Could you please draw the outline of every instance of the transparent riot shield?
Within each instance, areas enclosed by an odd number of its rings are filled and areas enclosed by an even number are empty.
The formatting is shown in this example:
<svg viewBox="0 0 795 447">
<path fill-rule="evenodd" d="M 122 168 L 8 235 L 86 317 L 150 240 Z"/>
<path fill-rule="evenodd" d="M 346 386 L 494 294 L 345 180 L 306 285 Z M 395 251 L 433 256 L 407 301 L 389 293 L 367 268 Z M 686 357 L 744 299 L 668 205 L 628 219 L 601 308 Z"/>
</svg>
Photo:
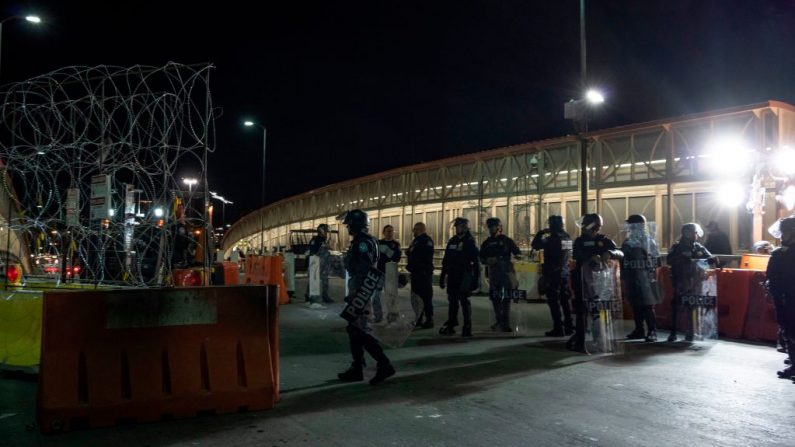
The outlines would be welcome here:
<svg viewBox="0 0 795 447">
<path fill-rule="evenodd" d="M 313 255 L 309 256 L 308 273 L 309 293 L 308 293 L 310 302 L 321 302 L 322 287 L 320 275 L 320 260 L 318 256 Z"/>
<path fill-rule="evenodd" d="M 518 290 L 525 293 L 519 293 L 520 299 L 527 301 L 541 299 L 538 288 L 538 284 L 541 273 L 541 264 L 537 262 L 516 261 L 514 265 L 518 283 Z"/>
<path fill-rule="evenodd" d="M 619 263 L 613 259 L 606 263 L 602 262 L 589 262 L 582 266 L 583 297 L 585 308 L 585 337 L 586 349 L 592 353 L 618 354 L 623 352 L 624 345 L 620 342 L 623 338 L 622 304 L 620 282 Z"/>
<path fill-rule="evenodd" d="M 490 305 L 488 309 L 490 325 L 490 330 L 495 333 L 526 334 L 530 332 L 531 325 L 530 319 L 531 317 L 530 306 L 527 301 L 525 290 L 502 288 L 489 290 L 489 297 Z"/>
<path fill-rule="evenodd" d="M 413 330 L 416 322 L 408 290 L 400 293 L 398 282 L 398 265 L 394 262 L 388 262 L 385 266 L 384 282 L 382 290 L 374 296 L 373 310 L 368 316 L 368 321 L 374 337 L 388 346 L 395 348 L 402 346 Z"/>
<path fill-rule="evenodd" d="M 638 223 L 625 224 L 624 230 L 626 237 L 621 247 L 624 257 L 621 263 L 621 274 L 624 290 L 624 295 L 632 306 L 658 305 L 662 300 L 661 286 L 658 281 L 656 270 L 660 263 L 660 256 L 658 246 L 656 242 L 656 222 Z"/>
<path fill-rule="evenodd" d="M 286 252 L 283 257 L 284 263 L 284 270 L 285 286 L 289 296 L 293 297 L 295 293 L 295 254 L 291 252 Z"/>
<path fill-rule="evenodd" d="M 717 292 L 717 278 L 714 270 L 705 259 L 694 259 L 682 268 L 682 277 L 676 279 L 674 300 L 677 306 L 673 330 L 679 333 L 678 341 L 684 333 L 684 340 L 702 345 L 709 345 L 714 344 L 718 337 Z"/>
</svg>

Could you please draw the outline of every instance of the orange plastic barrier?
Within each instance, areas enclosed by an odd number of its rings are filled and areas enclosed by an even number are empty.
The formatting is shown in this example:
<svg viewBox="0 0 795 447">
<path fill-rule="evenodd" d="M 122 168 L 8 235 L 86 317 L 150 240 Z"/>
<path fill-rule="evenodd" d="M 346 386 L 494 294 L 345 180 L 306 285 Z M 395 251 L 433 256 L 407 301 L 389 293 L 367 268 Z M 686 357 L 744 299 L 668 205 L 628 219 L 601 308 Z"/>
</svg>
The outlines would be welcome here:
<svg viewBox="0 0 795 447">
<path fill-rule="evenodd" d="M 756 254 L 745 254 L 741 256 L 740 265 L 740 269 L 748 269 L 755 270 L 766 271 L 768 262 L 770 258 L 770 255 Z"/>
<path fill-rule="evenodd" d="M 288 304 L 290 300 L 284 279 L 283 268 L 283 258 L 280 256 L 270 256 L 270 266 L 269 273 L 270 273 L 267 284 L 271 285 L 275 285 L 279 287 L 279 304 Z"/>
<path fill-rule="evenodd" d="M 718 318 L 718 329 L 720 335 L 732 338 L 742 338 L 748 307 L 749 297 L 754 276 L 759 272 L 752 270 L 728 269 L 717 269 Z"/>
<path fill-rule="evenodd" d="M 266 285 L 275 285 L 279 287 L 279 304 L 289 304 L 289 296 L 287 292 L 283 274 L 283 259 L 279 256 L 261 256 L 249 255 L 246 260 L 247 264 L 244 278 L 245 284 Z"/>
<path fill-rule="evenodd" d="M 775 314 L 775 307 L 771 296 L 770 298 L 762 284 L 766 278 L 764 272 L 756 272 L 751 281 L 750 288 L 750 293 L 747 316 L 745 322 L 744 334 L 743 338 L 751 340 L 758 340 L 776 342 L 778 333 L 778 325 Z"/>
<path fill-rule="evenodd" d="M 197 414 L 230 412 L 273 408 L 278 398 L 279 377 L 277 287 L 232 286 L 218 287 L 75 291 L 48 291 L 44 293 L 41 361 L 38 390 L 38 423 L 43 432 L 67 431 L 74 428 L 107 426 L 122 422 L 191 417 Z"/>
<path fill-rule="evenodd" d="M 237 285 L 239 282 L 239 271 L 237 262 L 226 261 L 215 263 L 213 270 L 213 285 Z"/>
</svg>

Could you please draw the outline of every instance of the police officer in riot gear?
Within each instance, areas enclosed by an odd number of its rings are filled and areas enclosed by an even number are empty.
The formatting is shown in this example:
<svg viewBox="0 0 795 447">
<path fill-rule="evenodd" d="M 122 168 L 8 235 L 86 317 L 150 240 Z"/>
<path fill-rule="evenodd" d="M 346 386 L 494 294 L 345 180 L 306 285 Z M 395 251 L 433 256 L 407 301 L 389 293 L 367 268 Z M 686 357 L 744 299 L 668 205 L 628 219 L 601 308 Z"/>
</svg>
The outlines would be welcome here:
<svg viewBox="0 0 795 447">
<path fill-rule="evenodd" d="M 351 244 L 345 256 L 345 267 L 349 275 L 348 286 L 349 290 L 348 301 L 357 294 L 358 290 L 362 285 L 370 269 L 376 267 L 379 259 L 378 243 L 376 239 L 368 234 L 368 220 L 367 215 L 363 210 L 355 209 L 346 214 L 343 223 L 347 226 L 349 234 L 353 237 Z M 382 382 L 389 377 L 395 374 L 395 370 L 376 339 L 368 332 L 366 315 L 361 315 L 355 323 L 349 322 L 347 329 L 353 361 L 349 369 L 337 376 L 342 381 L 363 381 L 364 353 L 365 349 L 377 362 L 377 373 L 369 382 L 374 385 Z"/>
<path fill-rule="evenodd" d="M 309 256 L 318 256 L 319 266 L 319 276 L 321 284 L 321 298 L 324 303 L 333 303 L 334 301 L 328 294 L 329 289 L 330 257 L 328 234 L 330 227 L 326 224 L 320 224 L 317 228 L 317 234 L 310 239 L 309 246 Z M 309 284 L 307 284 L 307 288 L 306 301 L 310 301 L 309 290 Z"/>
<path fill-rule="evenodd" d="M 458 216 L 453 223 L 456 233 L 447 243 L 443 260 L 439 286 L 443 289 L 447 288 L 449 306 L 448 311 L 448 319 L 439 331 L 440 335 L 453 335 L 458 324 L 458 313 L 459 303 L 462 310 L 463 318 L 462 337 L 472 337 L 472 324 L 471 320 L 472 312 L 469 298 L 474 290 L 479 289 L 480 267 L 478 260 L 478 249 L 469 229 L 469 220 Z"/>
<path fill-rule="evenodd" d="M 672 342 L 677 341 L 677 331 L 678 313 L 681 307 L 680 303 L 682 294 L 686 293 L 687 284 L 692 283 L 693 279 L 688 276 L 694 271 L 690 268 L 691 262 L 706 258 L 712 264 L 717 262 L 708 249 L 697 241 L 705 234 L 699 223 L 687 223 L 682 226 L 680 239 L 669 249 L 666 260 L 671 269 L 674 294 L 672 303 L 671 326 L 671 331 L 667 341 Z M 693 341 L 692 328 L 688 328 L 685 337 L 685 341 Z"/>
<path fill-rule="evenodd" d="M 786 340 L 789 359 L 789 366 L 777 374 L 781 378 L 795 378 L 795 369 L 792 365 L 793 356 L 795 356 L 795 214 L 777 221 L 768 231 L 771 235 L 781 240 L 781 246 L 774 250 L 769 261 L 766 273 L 767 277 L 766 286 L 773 297 L 776 308 L 777 319 L 782 327 Z"/>
<path fill-rule="evenodd" d="M 572 285 L 575 295 L 573 303 L 576 317 L 575 334 L 566 342 L 567 349 L 588 354 L 585 344 L 585 332 L 586 324 L 585 320 L 587 311 L 583 289 L 582 267 L 587 263 L 595 263 L 606 262 L 612 259 L 621 259 L 623 254 L 617 247 L 614 241 L 599 232 L 603 224 L 603 219 L 599 214 L 594 213 L 584 215 L 577 223 L 583 233 L 574 242 L 572 255 L 575 261 L 575 267 L 572 273 Z"/>
<path fill-rule="evenodd" d="M 488 268 L 488 275 L 490 287 L 490 297 L 496 317 L 496 323 L 492 326 L 492 330 L 506 332 L 513 332 L 509 322 L 510 304 L 512 297 L 507 294 L 516 289 L 518 285 L 513 265 L 511 261 L 512 255 L 518 257 L 522 254 L 519 248 L 512 239 L 504 235 L 500 218 L 489 218 L 486 222 L 490 235 L 481 245 L 480 254 L 480 259 Z"/>
<path fill-rule="evenodd" d="M 378 245 L 380 254 L 377 269 L 383 273 L 386 273 L 386 264 L 389 262 L 399 262 L 401 255 L 401 248 L 399 242 L 394 239 L 394 229 L 392 225 L 385 225 L 382 231 L 383 239 L 378 240 Z M 373 303 L 373 310 L 376 323 L 381 322 L 383 318 L 383 314 L 380 291 L 374 298 Z"/>
<path fill-rule="evenodd" d="M 433 314 L 433 293 L 432 280 L 434 268 L 433 262 L 434 248 L 434 242 L 426 233 L 425 223 L 416 222 L 413 228 L 414 238 L 407 251 L 407 269 L 411 274 L 411 284 L 412 304 L 416 313 L 415 327 L 419 329 L 425 329 L 434 327 Z"/>
<path fill-rule="evenodd" d="M 549 227 L 537 233 L 531 244 L 532 248 L 536 250 L 543 250 L 543 257 L 542 274 L 539 285 L 539 291 L 546 295 L 553 323 L 553 329 L 545 333 L 546 336 L 560 337 L 573 334 L 574 331 L 570 306 L 570 296 L 568 282 L 569 273 L 568 262 L 571 255 L 572 241 L 568 233 L 564 231 L 563 217 L 557 215 L 553 215 L 548 218 Z"/>
<path fill-rule="evenodd" d="M 626 221 L 628 234 L 620 249 L 624 255 L 622 265 L 621 276 L 623 280 L 625 294 L 632 306 L 635 325 L 635 329 L 625 337 L 629 339 L 643 339 L 647 342 L 657 341 L 656 328 L 656 316 L 654 312 L 654 305 L 658 303 L 660 299 L 659 290 L 656 278 L 656 270 L 659 264 L 659 252 L 656 242 L 648 232 L 646 218 L 641 214 L 635 214 L 628 217 Z M 644 332 L 644 321 L 646 328 Z"/>
</svg>

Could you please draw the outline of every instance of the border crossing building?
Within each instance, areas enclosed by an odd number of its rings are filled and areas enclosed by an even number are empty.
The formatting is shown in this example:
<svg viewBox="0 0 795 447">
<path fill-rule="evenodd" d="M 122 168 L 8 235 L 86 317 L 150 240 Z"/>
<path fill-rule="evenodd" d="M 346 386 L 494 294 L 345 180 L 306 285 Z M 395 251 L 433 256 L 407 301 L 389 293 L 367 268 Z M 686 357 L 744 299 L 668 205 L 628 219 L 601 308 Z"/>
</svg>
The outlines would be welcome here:
<svg viewBox="0 0 795 447">
<path fill-rule="evenodd" d="M 412 240 L 411 227 L 421 220 L 440 250 L 454 231 L 450 222 L 459 215 L 469 219 L 476 238 L 485 234 L 485 218 L 495 216 L 502 220 L 505 233 L 526 249 L 534 233 L 545 227 L 548 215 L 562 215 L 569 234 L 578 234 L 574 221 L 580 216 L 580 158 L 581 136 L 587 144 L 589 172 L 588 209 L 602 214 L 605 222 L 602 232 L 620 241 L 622 224 L 629 214 L 641 213 L 657 224 L 657 241 L 664 248 L 677 239 L 682 223 L 716 221 L 728 235 L 736 253 L 749 250 L 753 242 L 770 237 L 766 230 L 779 216 L 789 214 L 781 199 L 781 191 L 794 183 L 792 173 L 780 177 L 772 172 L 780 167 L 773 157 L 788 148 L 795 148 L 795 106 L 770 100 L 763 103 L 595 131 L 494 149 L 394 169 L 330 185 L 279 201 L 244 216 L 229 228 L 221 245 L 225 258 L 235 249 L 252 250 L 290 246 L 290 230 L 315 228 L 325 222 L 334 230 L 340 229 L 336 216 L 355 207 L 367 211 L 371 219 L 371 233 L 378 237 L 383 226 L 391 223 L 400 242 L 405 247 Z M 348 236 L 336 241 L 337 249 L 345 249 Z"/>
</svg>

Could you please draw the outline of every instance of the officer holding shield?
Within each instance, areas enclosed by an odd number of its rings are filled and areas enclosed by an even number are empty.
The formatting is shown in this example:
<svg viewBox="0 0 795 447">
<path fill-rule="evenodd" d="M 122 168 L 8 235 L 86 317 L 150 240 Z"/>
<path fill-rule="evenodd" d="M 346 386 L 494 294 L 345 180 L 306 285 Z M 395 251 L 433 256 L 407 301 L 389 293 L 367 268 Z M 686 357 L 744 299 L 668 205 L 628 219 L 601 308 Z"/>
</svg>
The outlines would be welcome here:
<svg viewBox="0 0 795 447">
<path fill-rule="evenodd" d="M 623 255 L 614 241 L 599 232 L 603 224 L 603 219 L 599 214 L 593 213 L 582 216 L 577 223 L 583 234 L 575 240 L 572 254 L 576 263 L 572 275 L 572 287 L 575 293 L 575 298 L 573 302 L 576 316 L 575 334 L 568 340 L 566 345 L 567 349 L 588 354 L 585 343 L 586 317 L 587 312 L 583 287 L 583 267 L 587 264 L 597 266 L 601 263 L 605 263 L 612 259 L 621 259 Z"/>
<path fill-rule="evenodd" d="M 401 255 L 401 250 L 399 242 L 394 239 L 394 229 L 392 225 L 385 225 L 382 231 L 383 239 L 378 240 L 379 255 L 378 270 L 386 274 L 386 264 L 389 262 L 397 263 L 400 259 Z M 383 311 L 380 290 L 373 299 L 373 310 L 376 324 L 383 320 Z"/>
<path fill-rule="evenodd" d="M 448 319 L 439 331 L 440 335 L 453 335 L 458 324 L 458 309 L 460 304 L 463 315 L 462 337 L 472 337 L 472 324 L 471 320 L 472 312 L 469 298 L 474 290 L 479 289 L 480 267 L 478 259 L 478 248 L 469 230 L 469 220 L 458 216 L 453 223 L 456 233 L 447 243 L 443 260 L 439 286 L 443 289 L 447 288 L 449 306 L 448 311 Z"/>
<path fill-rule="evenodd" d="M 321 298 L 324 303 L 333 303 L 334 301 L 328 294 L 329 289 L 330 257 L 329 242 L 328 238 L 329 226 L 326 224 L 320 224 L 317 228 L 317 234 L 310 239 L 309 246 L 309 256 L 316 256 L 319 262 L 319 276 L 321 288 Z M 307 283 L 307 292 L 306 301 L 311 301 L 309 290 L 310 286 Z"/>
<path fill-rule="evenodd" d="M 677 328 L 681 297 L 685 294 L 693 292 L 689 289 L 699 278 L 692 278 L 697 271 L 692 268 L 692 263 L 699 260 L 707 260 L 713 264 L 717 261 L 708 250 L 697 241 L 705 234 L 699 223 L 688 223 L 682 226 L 680 239 L 669 249 L 666 260 L 671 269 L 674 294 L 672 303 L 671 330 L 667 342 L 677 342 Z M 686 341 L 693 341 L 693 328 L 689 326 L 685 337 Z"/>
<path fill-rule="evenodd" d="M 345 267 L 349 275 L 348 288 L 350 293 L 346 298 L 346 303 L 358 295 L 359 288 L 363 286 L 371 268 L 376 268 L 379 258 L 378 243 L 376 239 L 368 234 L 368 216 L 363 210 L 355 209 L 346 214 L 343 223 L 348 229 L 349 234 L 353 237 L 351 244 L 345 256 Z M 345 372 L 338 374 L 338 378 L 343 381 L 363 381 L 364 353 L 365 349 L 377 362 L 377 373 L 369 382 L 374 385 L 382 382 L 389 377 L 395 374 L 395 370 L 378 342 L 369 332 L 366 315 L 362 315 L 348 323 L 347 329 L 353 361 L 351 365 Z"/>
<path fill-rule="evenodd" d="M 491 328 L 496 331 L 509 332 L 513 331 L 509 323 L 510 304 L 512 297 L 508 295 L 519 286 L 516 277 L 514 267 L 511 261 L 512 255 L 517 258 L 521 255 L 521 251 L 512 239 L 502 234 L 503 228 L 499 218 L 488 218 L 486 222 L 490 235 L 482 244 L 480 250 L 480 261 L 488 266 L 488 272 L 490 295 L 496 318 L 496 322 Z"/>
<path fill-rule="evenodd" d="M 656 328 L 656 317 L 654 311 L 654 305 L 660 302 L 661 296 L 656 276 L 656 270 L 659 265 L 659 252 L 656 242 L 650 233 L 645 217 L 641 213 L 627 217 L 625 228 L 627 232 L 627 238 L 623 243 L 621 249 L 624 255 L 621 273 L 627 297 L 632 306 L 635 324 L 635 329 L 625 337 L 629 339 L 643 339 L 647 342 L 657 341 Z M 644 321 L 647 327 L 644 332 Z"/>
</svg>

